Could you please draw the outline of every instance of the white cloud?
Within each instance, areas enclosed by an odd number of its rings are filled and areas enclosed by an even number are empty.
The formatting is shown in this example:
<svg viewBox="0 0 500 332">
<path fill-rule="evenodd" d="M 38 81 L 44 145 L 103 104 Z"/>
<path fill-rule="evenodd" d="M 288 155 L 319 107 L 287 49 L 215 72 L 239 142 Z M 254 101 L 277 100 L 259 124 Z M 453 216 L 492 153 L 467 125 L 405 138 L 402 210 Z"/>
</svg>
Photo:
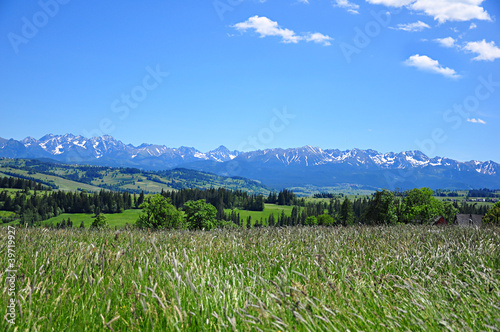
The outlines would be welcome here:
<svg viewBox="0 0 500 332">
<path fill-rule="evenodd" d="M 379 4 L 387 6 L 395 7 L 399 7 L 404 6 L 411 4 L 411 3 L 416 0 L 365 0 L 369 3 L 374 4 Z"/>
<path fill-rule="evenodd" d="M 416 32 L 421 31 L 426 28 L 430 28 L 430 26 L 425 23 L 421 21 L 417 21 L 417 22 L 405 24 L 398 24 L 395 29 L 394 27 L 393 29 L 407 31 L 412 32 Z"/>
<path fill-rule="evenodd" d="M 261 38 L 269 36 L 280 36 L 283 43 L 297 43 L 303 40 L 308 42 L 310 41 L 323 44 L 325 46 L 331 45 L 330 41 L 334 39 L 330 37 L 317 32 L 313 33 L 308 32 L 304 34 L 304 36 L 297 35 L 294 31 L 280 27 L 277 22 L 273 21 L 266 17 L 259 17 L 258 15 L 251 17 L 244 22 L 241 22 L 234 25 L 232 27 L 240 31 L 246 32 L 248 29 L 252 29 L 259 34 Z"/>
<path fill-rule="evenodd" d="M 470 30 L 477 28 L 477 25 L 475 23 L 471 23 L 469 27 L 469 31 Z"/>
<path fill-rule="evenodd" d="M 468 21 L 473 19 L 486 20 L 491 20 L 491 18 L 481 5 L 484 0 L 365 0 L 369 3 L 376 4 L 380 4 L 388 6 L 397 7 L 407 6 L 409 9 L 422 12 L 432 17 L 440 23 L 443 23 L 447 21 Z"/>
<path fill-rule="evenodd" d="M 472 123 L 486 124 L 487 123 L 483 120 L 479 118 L 475 119 L 476 118 L 467 118 L 467 120 L 465 121 Z"/>
<path fill-rule="evenodd" d="M 456 40 L 454 38 L 450 37 L 445 37 L 447 38 L 438 38 L 433 40 L 441 45 L 441 46 L 449 48 L 454 47 L 455 45 Z"/>
<path fill-rule="evenodd" d="M 498 58 L 500 58 L 500 49 L 496 46 L 494 40 L 489 43 L 484 40 L 480 41 L 474 42 L 469 42 L 462 48 L 465 50 L 474 53 L 478 54 L 478 56 L 472 59 L 478 61 L 482 60 L 487 61 L 493 61 Z"/>
<path fill-rule="evenodd" d="M 456 71 L 450 68 L 446 67 L 442 67 L 437 60 L 434 60 L 428 56 L 416 54 L 416 55 L 411 56 L 403 63 L 421 70 L 440 74 L 450 78 L 456 79 L 460 77 L 456 72 Z"/>
<path fill-rule="evenodd" d="M 448 21 L 468 21 L 473 19 L 486 20 L 491 20 L 489 15 L 480 5 L 485 0 L 418 0 L 411 5 L 411 9 L 425 12 L 428 16 L 433 16 L 435 20 L 441 23 Z"/>
<path fill-rule="evenodd" d="M 315 33 L 308 33 L 304 38 L 305 41 L 312 42 L 310 41 L 317 43 L 322 44 L 325 46 L 329 46 L 331 45 L 330 41 L 334 39 L 330 37 L 317 32 Z"/>
<path fill-rule="evenodd" d="M 345 8 L 349 13 L 354 14 L 359 14 L 358 9 L 359 9 L 359 5 L 352 3 L 347 0 L 335 0 L 336 3 L 333 5 L 334 7 Z"/>
<path fill-rule="evenodd" d="M 258 33 L 259 33 L 261 38 L 268 36 L 279 36 L 282 38 L 282 42 L 287 43 L 297 43 L 300 39 L 300 37 L 296 35 L 294 31 L 288 29 L 280 28 L 277 22 L 271 20 L 266 17 L 260 17 L 256 15 L 256 16 L 251 17 L 244 22 L 236 23 L 238 24 L 233 25 L 234 28 L 241 31 L 245 31 L 248 29 L 254 29 Z"/>
<path fill-rule="evenodd" d="M 302 3 L 309 4 L 309 1 L 307 0 L 297 0 Z"/>
</svg>

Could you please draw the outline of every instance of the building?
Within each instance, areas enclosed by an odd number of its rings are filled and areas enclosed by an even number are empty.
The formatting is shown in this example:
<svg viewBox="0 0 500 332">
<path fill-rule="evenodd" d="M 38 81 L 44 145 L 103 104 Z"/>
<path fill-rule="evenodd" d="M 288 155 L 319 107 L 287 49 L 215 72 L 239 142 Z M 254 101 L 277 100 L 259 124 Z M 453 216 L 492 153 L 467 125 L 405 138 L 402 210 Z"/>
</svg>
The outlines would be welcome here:
<svg viewBox="0 0 500 332">
<path fill-rule="evenodd" d="M 446 219 L 442 216 L 439 216 L 435 218 L 432 224 L 433 225 L 438 226 L 442 226 L 447 225 Z"/>
</svg>

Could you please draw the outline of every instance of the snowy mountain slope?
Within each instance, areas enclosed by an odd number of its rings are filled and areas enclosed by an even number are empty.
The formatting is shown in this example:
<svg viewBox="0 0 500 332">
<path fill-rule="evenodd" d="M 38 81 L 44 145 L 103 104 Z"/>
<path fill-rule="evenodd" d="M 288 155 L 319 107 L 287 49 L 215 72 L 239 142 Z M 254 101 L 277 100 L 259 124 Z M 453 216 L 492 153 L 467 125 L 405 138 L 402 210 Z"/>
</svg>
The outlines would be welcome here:
<svg viewBox="0 0 500 332">
<path fill-rule="evenodd" d="M 313 184 L 322 185 L 342 183 L 354 183 L 364 185 L 393 188 L 398 186 L 421 185 L 444 188 L 449 187 L 500 187 L 500 165 L 492 161 L 473 161 L 461 162 L 443 157 L 430 158 L 419 151 L 413 151 L 381 153 L 374 150 L 351 149 L 345 151 L 308 146 L 285 149 L 277 148 L 246 152 L 232 151 L 223 146 L 205 153 L 191 147 L 170 148 L 164 145 L 150 144 L 142 144 L 136 147 L 130 144 L 126 145 L 110 136 L 87 138 L 70 134 L 62 135 L 48 134 L 39 139 L 28 137 L 20 141 L 4 139 L 0 138 L 0 157 L 17 158 L 48 158 L 67 163 L 128 167 L 135 167 L 152 170 L 159 170 L 182 167 L 211 172 L 221 175 L 238 176 L 252 178 L 277 187 Z"/>
</svg>

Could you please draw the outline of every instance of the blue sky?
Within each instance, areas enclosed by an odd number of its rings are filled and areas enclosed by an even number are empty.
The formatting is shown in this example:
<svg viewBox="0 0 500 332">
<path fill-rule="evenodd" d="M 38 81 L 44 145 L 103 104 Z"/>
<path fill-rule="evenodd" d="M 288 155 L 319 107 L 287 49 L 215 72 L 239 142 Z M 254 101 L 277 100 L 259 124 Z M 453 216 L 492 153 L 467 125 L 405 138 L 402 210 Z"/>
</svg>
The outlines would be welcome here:
<svg viewBox="0 0 500 332">
<path fill-rule="evenodd" d="M 1 112 L 0 137 L 20 139 L 29 136 L 39 138 L 47 133 L 60 134 L 70 133 L 91 136 L 107 134 L 130 144 L 155 143 L 171 147 L 192 146 L 206 152 L 223 144 L 231 149 L 250 150 L 274 147 L 288 148 L 308 145 L 337 149 L 370 148 L 381 152 L 419 150 L 432 157 L 437 155 L 462 160 L 500 160 L 500 22 L 500 4 L 495 0 L 344 0 L 240 1 L 234 0 L 184 1 L 122 1 L 118 2 L 59 0 L 22 1 L 5 0 L 0 5 L 0 108 Z"/>
</svg>

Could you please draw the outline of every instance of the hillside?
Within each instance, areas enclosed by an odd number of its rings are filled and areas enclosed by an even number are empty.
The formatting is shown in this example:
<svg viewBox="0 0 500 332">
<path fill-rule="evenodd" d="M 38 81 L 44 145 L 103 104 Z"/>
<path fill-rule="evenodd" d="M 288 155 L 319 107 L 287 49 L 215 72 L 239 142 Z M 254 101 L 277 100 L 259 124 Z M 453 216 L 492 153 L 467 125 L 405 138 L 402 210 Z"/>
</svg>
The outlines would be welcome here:
<svg viewBox="0 0 500 332">
<path fill-rule="evenodd" d="M 270 190 L 258 182 L 238 177 L 226 177 L 204 172 L 186 169 L 176 169 L 164 171 L 145 171 L 133 168 L 119 168 L 96 166 L 69 165 L 44 161 L 24 159 L 10 159 L 2 158 L 0 162 L 0 176 L 12 176 L 35 180 L 56 189 L 67 190 L 76 190 L 97 191 L 104 188 L 117 191 L 142 192 L 159 192 L 163 190 L 172 190 L 186 188 L 211 188 L 223 187 L 229 189 L 246 191 L 250 193 L 258 193 L 267 194 Z"/>
</svg>

